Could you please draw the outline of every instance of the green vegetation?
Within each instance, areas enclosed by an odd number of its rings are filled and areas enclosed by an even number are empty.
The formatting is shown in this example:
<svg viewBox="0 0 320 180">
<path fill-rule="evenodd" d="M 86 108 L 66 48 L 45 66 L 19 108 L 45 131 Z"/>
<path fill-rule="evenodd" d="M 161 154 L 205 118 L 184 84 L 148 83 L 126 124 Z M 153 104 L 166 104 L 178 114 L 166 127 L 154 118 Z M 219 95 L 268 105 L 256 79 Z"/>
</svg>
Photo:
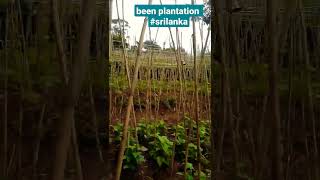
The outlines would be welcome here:
<svg viewBox="0 0 320 180">
<path fill-rule="evenodd" d="M 135 138 L 135 129 L 130 127 L 130 136 L 124 159 L 123 169 L 134 171 L 136 170 L 148 160 L 154 164 L 159 168 L 158 170 L 170 168 L 171 159 L 174 153 L 175 155 L 175 163 L 179 164 L 179 170 L 178 174 L 183 174 L 184 160 L 185 156 L 186 136 L 184 128 L 184 123 L 182 122 L 176 125 L 169 125 L 160 120 L 161 121 L 143 123 L 143 122 L 138 123 L 137 128 L 137 132 L 138 138 Z M 187 165 L 188 175 L 187 179 L 191 179 L 198 175 L 194 167 L 197 161 L 196 153 L 197 147 L 194 143 L 196 140 L 196 123 L 188 118 L 185 119 L 189 122 L 192 128 L 192 134 L 190 134 L 191 140 L 188 146 L 189 153 L 188 158 L 189 161 Z M 202 155 L 201 162 L 204 167 L 208 167 L 208 162 L 210 149 L 209 148 L 210 141 L 208 133 L 210 132 L 208 121 L 202 121 L 200 127 L 201 149 Z M 115 145 L 119 144 L 119 139 L 121 138 L 122 134 L 121 135 L 123 124 L 119 123 L 112 125 L 113 132 L 112 141 Z M 201 179 L 209 178 L 210 172 L 208 168 L 201 172 Z M 173 152 L 173 146 L 176 145 L 175 151 Z M 176 140 L 173 138 L 176 132 Z"/>
</svg>

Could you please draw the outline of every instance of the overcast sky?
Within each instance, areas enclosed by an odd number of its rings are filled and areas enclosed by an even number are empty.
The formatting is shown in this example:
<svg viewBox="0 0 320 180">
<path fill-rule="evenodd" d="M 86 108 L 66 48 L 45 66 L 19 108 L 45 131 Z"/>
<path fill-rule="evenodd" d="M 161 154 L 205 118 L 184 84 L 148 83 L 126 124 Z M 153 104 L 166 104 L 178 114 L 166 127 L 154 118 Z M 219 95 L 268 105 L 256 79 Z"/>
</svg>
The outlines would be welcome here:
<svg viewBox="0 0 320 180">
<path fill-rule="evenodd" d="M 120 19 L 122 19 L 122 1 L 124 1 L 124 19 L 128 22 L 130 27 L 129 32 L 129 41 L 128 39 L 130 45 L 134 45 L 135 40 L 138 41 L 140 36 L 141 29 L 143 24 L 144 17 L 138 17 L 134 16 L 134 6 L 137 4 L 148 4 L 148 0 L 118 0 Z M 187 52 L 191 52 L 191 43 L 192 27 L 192 23 L 190 20 L 190 27 L 185 27 L 179 28 L 179 32 L 182 33 L 182 41 L 183 47 Z M 164 42 L 166 42 L 166 48 L 170 47 L 169 46 L 170 34 L 168 28 L 160 27 L 158 33 L 157 39 L 157 43 L 163 48 Z M 196 23 L 197 49 L 200 50 L 201 46 L 199 23 Z M 113 0 L 113 19 L 118 19 L 116 8 L 116 0 Z M 151 27 L 151 33 L 152 39 L 154 39 L 157 31 L 157 27 Z M 191 4 L 191 0 L 177 0 L 177 4 Z M 162 4 L 173 4 L 176 2 L 173 0 L 162 0 Z M 149 32 L 149 28 L 148 26 L 145 35 L 144 40 L 150 40 Z M 204 42 L 207 32 L 207 26 L 204 26 L 203 36 Z M 176 36 L 176 32 L 175 28 L 171 28 L 174 38 L 174 40 Z M 203 0 L 195 0 L 195 4 L 203 4 Z M 153 0 L 153 4 L 160 4 L 160 0 Z M 210 38 L 207 46 L 210 48 Z"/>
</svg>

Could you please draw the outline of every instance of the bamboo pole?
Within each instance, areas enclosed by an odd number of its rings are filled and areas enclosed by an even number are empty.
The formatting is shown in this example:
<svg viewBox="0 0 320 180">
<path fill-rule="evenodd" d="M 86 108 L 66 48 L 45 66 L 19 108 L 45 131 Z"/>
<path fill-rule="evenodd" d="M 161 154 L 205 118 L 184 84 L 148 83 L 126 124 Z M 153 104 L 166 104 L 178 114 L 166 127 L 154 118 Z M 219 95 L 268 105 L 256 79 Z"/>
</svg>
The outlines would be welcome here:
<svg viewBox="0 0 320 180">
<path fill-rule="evenodd" d="M 201 169 L 201 165 L 200 161 L 201 155 L 200 146 L 200 142 L 199 123 L 199 110 L 198 99 L 199 101 L 198 92 L 198 79 L 197 64 L 197 60 L 196 41 L 196 26 L 195 17 L 192 17 L 192 21 L 193 37 L 192 35 L 193 41 L 193 51 L 194 69 L 194 84 L 195 102 L 195 109 L 194 107 L 195 118 L 197 129 L 197 165 L 198 175 L 200 179 Z M 191 2 L 194 6 L 194 0 L 191 0 Z"/>
<path fill-rule="evenodd" d="M 120 179 L 121 175 L 123 159 L 124 154 L 126 147 L 127 138 L 128 134 L 128 129 L 130 114 L 132 109 L 133 99 L 135 89 L 138 82 L 138 73 L 140 65 L 141 50 L 143 45 L 144 35 L 146 30 L 147 22 L 147 18 L 145 18 L 144 21 L 141 32 L 139 42 L 135 64 L 134 74 L 131 87 L 130 88 L 130 94 L 128 99 L 128 103 L 126 111 L 126 113 L 123 130 L 123 136 L 121 141 L 119 153 L 117 161 L 116 170 L 116 175 L 115 179 L 118 180 Z M 149 4 L 152 4 L 152 0 L 149 0 Z"/>
</svg>

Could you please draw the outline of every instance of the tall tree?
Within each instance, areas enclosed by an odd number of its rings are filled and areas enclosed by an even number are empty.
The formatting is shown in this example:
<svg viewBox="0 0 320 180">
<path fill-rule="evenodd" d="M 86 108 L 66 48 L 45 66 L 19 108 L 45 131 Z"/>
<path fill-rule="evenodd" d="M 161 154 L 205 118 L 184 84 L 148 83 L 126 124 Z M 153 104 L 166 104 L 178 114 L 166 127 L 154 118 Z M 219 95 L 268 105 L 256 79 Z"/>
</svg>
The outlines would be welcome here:
<svg viewBox="0 0 320 180">
<path fill-rule="evenodd" d="M 58 123 L 58 135 L 56 143 L 55 152 L 55 159 L 53 163 L 52 180 L 60 180 L 64 179 L 64 171 L 66 164 L 67 154 L 69 147 L 71 139 L 72 125 L 74 120 L 74 116 L 75 106 L 78 100 L 80 94 L 83 81 L 84 80 L 87 67 L 87 62 L 89 55 L 89 48 L 90 44 L 93 21 L 95 9 L 96 2 L 93 0 L 82 0 L 81 3 L 81 7 L 87 7 L 81 9 L 80 28 L 78 47 L 77 59 L 75 59 L 72 68 L 71 76 L 68 84 L 65 89 L 65 102 L 62 111 L 62 115 Z"/>
<path fill-rule="evenodd" d="M 212 125 L 211 136 L 212 146 L 214 146 L 213 140 L 214 140 L 214 128 L 217 132 L 216 142 L 217 140 L 215 150 L 213 147 L 211 154 L 214 157 L 211 157 L 212 162 L 212 172 L 213 174 L 212 179 L 216 179 L 219 171 L 220 171 L 220 166 L 221 160 L 223 153 L 223 145 L 224 137 L 225 125 L 227 118 L 227 107 L 228 109 L 227 103 L 228 75 L 226 63 L 227 57 L 226 36 L 226 32 L 224 24 L 225 14 L 223 11 L 224 1 L 220 0 L 213 0 L 213 5 L 215 8 L 216 15 L 214 19 L 215 21 L 218 42 L 219 50 L 220 57 L 222 70 L 221 75 L 221 84 L 222 86 L 221 91 L 222 95 L 221 104 L 222 105 L 221 120 L 215 122 L 214 124 L 212 120 Z"/>
<path fill-rule="evenodd" d="M 278 37 L 279 37 L 276 18 L 277 19 L 279 9 L 278 5 L 277 0 L 267 0 L 267 48 L 268 48 L 267 52 L 269 63 L 269 79 L 270 97 L 271 123 L 271 129 L 272 159 L 271 157 L 272 165 L 272 179 L 279 180 L 283 179 L 282 172 L 282 164 L 281 159 L 282 155 L 281 136 L 281 131 L 279 99 L 279 92 L 278 84 L 279 80 L 278 65 L 278 56 L 279 52 L 278 47 Z"/>
<path fill-rule="evenodd" d="M 67 59 L 65 51 L 63 37 L 61 29 L 61 25 L 59 12 L 58 7 L 58 0 L 52 0 L 52 8 L 54 24 L 55 33 L 57 41 L 57 45 L 59 56 L 60 57 L 59 60 L 60 68 L 62 72 L 61 73 L 63 80 L 67 85 L 68 81 L 68 77 L 67 64 L 66 58 Z"/>
<path fill-rule="evenodd" d="M 312 132 L 314 151 L 314 157 L 315 161 L 314 168 L 314 179 L 319 179 L 320 174 L 319 169 L 319 164 L 318 143 L 317 136 L 316 123 L 314 109 L 313 95 L 312 86 L 311 81 L 312 83 L 311 72 L 312 65 L 310 62 L 310 56 L 308 47 L 307 34 L 307 29 L 305 21 L 304 11 L 303 2 L 302 0 L 299 0 L 298 4 L 298 8 L 299 18 L 301 22 L 302 37 L 301 47 L 302 45 L 302 51 L 305 62 L 305 74 L 304 76 L 307 84 L 307 94 L 308 112 L 308 116 L 312 124 Z"/>
</svg>

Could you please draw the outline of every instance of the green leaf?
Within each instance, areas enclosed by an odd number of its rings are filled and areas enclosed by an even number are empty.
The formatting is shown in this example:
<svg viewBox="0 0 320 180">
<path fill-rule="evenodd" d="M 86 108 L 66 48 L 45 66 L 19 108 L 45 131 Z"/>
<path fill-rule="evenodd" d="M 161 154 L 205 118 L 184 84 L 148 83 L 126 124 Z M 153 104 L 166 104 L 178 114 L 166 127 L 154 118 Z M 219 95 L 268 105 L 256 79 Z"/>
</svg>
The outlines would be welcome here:
<svg viewBox="0 0 320 180">
<path fill-rule="evenodd" d="M 191 163 L 187 163 L 186 166 L 187 169 L 191 170 L 195 169 L 193 167 L 193 164 Z"/>
<path fill-rule="evenodd" d="M 206 179 L 206 174 L 205 173 L 201 171 L 200 174 L 200 180 L 206 180 L 207 178 Z"/>
<path fill-rule="evenodd" d="M 163 162 L 163 158 L 159 156 L 156 158 L 156 160 L 158 165 L 160 168 Z"/>
<path fill-rule="evenodd" d="M 186 180 L 193 180 L 194 179 L 192 175 L 188 174 L 187 173 Z"/>
</svg>

